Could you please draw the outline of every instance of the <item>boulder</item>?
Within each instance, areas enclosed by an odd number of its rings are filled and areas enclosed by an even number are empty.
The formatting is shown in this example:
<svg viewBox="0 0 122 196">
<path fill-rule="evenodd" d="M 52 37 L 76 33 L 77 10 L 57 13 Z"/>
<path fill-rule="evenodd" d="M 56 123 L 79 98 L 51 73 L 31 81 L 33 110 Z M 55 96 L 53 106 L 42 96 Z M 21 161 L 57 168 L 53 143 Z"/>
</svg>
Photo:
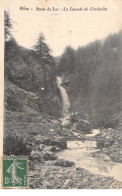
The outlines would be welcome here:
<svg viewBox="0 0 122 196">
<path fill-rule="evenodd" d="M 97 148 L 100 148 L 101 149 L 105 147 L 105 141 L 103 140 L 99 140 L 101 141 L 97 141 Z"/>
<path fill-rule="evenodd" d="M 62 149 L 66 149 L 67 147 L 67 141 L 63 139 L 65 138 L 60 137 L 54 138 L 49 138 L 44 136 L 40 136 L 39 134 L 39 136 L 35 138 L 35 143 L 36 145 L 45 144 L 47 146 L 53 146 L 57 145 L 58 147 Z"/>
<path fill-rule="evenodd" d="M 60 159 L 59 159 L 53 164 L 56 166 L 67 167 L 71 167 L 75 165 L 75 163 L 71 161 Z"/>
<path fill-rule="evenodd" d="M 42 144 L 49 145 L 50 145 L 50 143 L 51 139 L 48 137 L 43 136 L 39 134 L 39 136 L 38 134 L 35 138 L 35 144 L 38 145 Z"/>
<path fill-rule="evenodd" d="M 55 131 L 54 129 L 50 129 L 50 131 L 51 133 Z"/>
<path fill-rule="evenodd" d="M 52 139 L 51 144 L 52 146 L 56 146 L 55 145 L 62 149 L 66 149 L 67 147 L 67 141 L 63 138 L 57 138 L 53 140 Z"/>
<path fill-rule="evenodd" d="M 36 146 L 37 145 L 40 145 L 42 141 L 41 138 L 37 138 L 35 141 Z"/>
<path fill-rule="evenodd" d="M 44 180 L 43 183 L 43 188 L 46 189 L 51 189 L 52 187 L 50 182 L 46 180 Z"/>
<path fill-rule="evenodd" d="M 44 144 L 40 144 L 39 149 L 41 152 L 45 147 L 45 145 Z"/>
<path fill-rule="evenodd" d="M 75 126 L 77 130 L 85 132 L 90 132 L 91 130 L 91 123 L 85 120 L 80 119 L 76 124 L 75 122 Z"/>
<path fill-rule="evenodd" d="M 66 181 L 64 183 L 64 187 L 66 187 L 71 183 L 71 179 L 66 179 Z"/>
<path fill-rule="evenodd" d="M 60 119 L 61 123 L 61 127 L 64 128 L 62 127 L 66 127 L 66 128 L 71 126 L 72 124 L 71 120 L 71 116 L 69 115 L 66 116 Z"/>
<path fill-rule="evenodd" d="M 43 154 L 41 153 L 37 150 L 34 151 L 33 149 L 30 155 L 30 159 L 35 160 L 41 161 L 42 163 L 43 159 Z"/>
<path fill-rule="evenodd" d="M 79 167 L 78 168 L 77 166 L 76 171 L 81 171 L 81 173 L 83 169 Z"/>
<path fill-rule="evenodd" d="M 56 120 L 52 120 L 51 123 L 51 129 L 53 129 L 53 130 L 57 128 L 58 127 L 60 127 L 60 122 Z"/>
<path fill-rule="evenodd" d="M 81 116 L 79 112 L 74 112 L 76 113 L 71 113 L 71 121 L 74 123 L 81 119 Z"/>
<path fill-rule="evenodd" d="M 43 158 L 45 161 L 52 160 L 56 160 L 57 156 L 56 158 L 56 155 L 49 151 L 44 153 L 43 154 Z"/>
<path fill-rule="evenodd" d="M 57 146 L 56 145 L 54 146 L 50 149 L 50 151 L 55 152 L 59 152 L 61 149 Z"/>
<path fill-rule="evenodd" d="M 45 146 L 43 149 L 43 151 L 51 151 L 52 147 L 53 146 Z"/>
</svg>

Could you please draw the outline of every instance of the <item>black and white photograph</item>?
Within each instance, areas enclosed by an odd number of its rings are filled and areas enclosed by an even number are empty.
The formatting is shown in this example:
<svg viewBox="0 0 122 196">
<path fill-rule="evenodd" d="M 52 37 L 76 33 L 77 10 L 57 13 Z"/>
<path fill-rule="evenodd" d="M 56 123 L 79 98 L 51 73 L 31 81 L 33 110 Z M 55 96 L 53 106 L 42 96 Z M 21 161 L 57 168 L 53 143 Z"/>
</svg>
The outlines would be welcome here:
<svg viewBox="0 0 122 196">
<path fill-rule="evenodd" d="M 3 124 L 3 165 L 2 188 L 53 189 L 122 189 L 122 98 L 121 94 L 122 90 L 121 70 L 122 60 L 122 0 L 56 0 L 6 0 L 4 6 L 4 101 Z"/>
</svg>

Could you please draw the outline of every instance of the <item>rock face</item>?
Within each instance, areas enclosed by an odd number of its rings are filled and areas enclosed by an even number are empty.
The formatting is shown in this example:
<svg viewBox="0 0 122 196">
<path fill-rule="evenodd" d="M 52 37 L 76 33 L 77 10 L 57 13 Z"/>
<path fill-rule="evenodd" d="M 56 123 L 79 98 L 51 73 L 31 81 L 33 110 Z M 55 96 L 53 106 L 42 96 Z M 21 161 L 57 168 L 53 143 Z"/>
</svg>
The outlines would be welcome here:
<svg viewBox="0 0 122 196">
<path fill-rule="evenodd" d="M 29 109 L 30 114 L 32 110 L 38 111 L 40 113 L 44 113 L 48 114 L 52 116 L 59 116 L 60 114 L 60 104 L 59 97 L 57 89 L 56 80 L 56 72 L 55 63 L 48 63 L 41 61 L 34 50 L 26 49 L 18 45 L 14 39 L 11 39 L 5 43 L 5 109 L 6 109 L 12 112 L 24 112 L 28 112 L 26 108 L 30 108 Z"/>
<path fill-rule="evenodd" d="M 14 39 L 10 39 L 12 40 L 6 42 L 5 47 L 5 74 L 8 79 L 13 83 L 25 90 L 33 92 L 41 91 L 42 88 L 48 88 L 52 86 L 52 91 L 55 87 L 53 86 L 56 84 L 55 77 L 54 72 L 55 74 L 55 67 L 51 65 L 45 63 L 39 60 L 39 58 L 34 50 L 30 50 L 25 48 L 18 45 Z M 51 75 L 51 73 L 53 69 L 53 73 Z"/>
<path fill-rule="evenodd" d="M 50 123 L 55 119 L 57 119 L 60 114 L 60 100 L 56 83 L 56 73 L 55 62 L 52 63 L 41 60 L 34 50 L 27 49 L 22 47 L 18 45 L 13 38 L 5 43 L 5 95 L 5 99 L 4 132 L 4 136 L 11 134 L 16 135 L 22 137 L 26 140 L 33 140 L 34 144 L 34 137 L 39 134 L 48 136 L 53 135 L 60 136 L 61 130 L 59 121 L 54 122 Z M 37 144 L 41 144 L 40 138 L 36 140 Z M 62 142 L 61 146 L 66 145 Z M 50 131 L 53 130 L 53 132 Z"/>
<path fill-rule="evenodd" d="M 110 158 L 114 161 L 122 163 L 122 159 L 121 152 L 122 154 L 121 143 L 122 134 L 121 131 L 121 127 L 120 127 L 116 129 L 114 129 L 110 128 L 101 130 L 101 132 L 102 133 L 98 134 L 98 138 L 100 135 L 101 139 L 100 141 L 97 141 L 97 148 L 101 149 L 102 152 L 110 156 Z"/>
</svg>

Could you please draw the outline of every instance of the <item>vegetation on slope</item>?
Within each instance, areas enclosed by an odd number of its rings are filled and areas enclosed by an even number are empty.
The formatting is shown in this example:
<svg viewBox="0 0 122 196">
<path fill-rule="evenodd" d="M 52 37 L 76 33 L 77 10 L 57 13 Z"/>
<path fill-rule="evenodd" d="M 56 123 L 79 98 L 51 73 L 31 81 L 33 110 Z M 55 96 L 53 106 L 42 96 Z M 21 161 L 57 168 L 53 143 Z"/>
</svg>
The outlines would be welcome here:
<svg viewBox="0 0 122 196">
<path fill-rule="evenodd" d="M 80 112 L 82 118 L 86 118 L 87 119 L 92 120 L 93 124 L 98 126 L 111 127 L 115 127 L 117 126 L 116 122 L 113 122 L 113 115 L 121 111 L 121 32 L 108 36 L 104 41 L 98 40 L 87 45 L 83 47 L 79 47 L 76 51 L 69 46 L 66 48 L 61 58 L 59 66 L 59 73 L 65 76 L 66 82 L 71 103 L 73 111 Z"/>
<path fill-rule="evenodd" d="M 44 35 L 40 34 L 40 35 L 35 46 L 31 49 L 24 48 L 18 44 L 14 38 L 11 33 L 12 23 L 7 12 L 5 12 L 5 67 L 4 71 L 5 77 L 5 86 L 4 93 L 5 97 L 4 104 L 5 102 L 4 121 L 4 153 L 9 154 L 17 154 L 22 150 L 18 148 L 19 152 L 9 152 L 9 148 L 5 148 L 5 146 L 9 146 L 6 143 L 8 141 L 7 136 L 10 135 L 9 145 L 17 138 L 12 138 L 15 136 L 23 137 L 27 140 L 32 139 L 32 135 L 36 134 L 37 132 L 43 134 L 43 130 L 47 133 L 50 129 L 48 122 L 49 118 L 51 120 L 60 116 L 60 100 L 58 89 L 56 83 L 56 77 L 57 73 L 54 59 L 51 55 L 50 50 L 48 46 L 45 41 Z M 45 129 L 43 123 L 45 117 Z M 27 151 L 26 146 L 25 148 L 25 154 Z"/>
</svg>

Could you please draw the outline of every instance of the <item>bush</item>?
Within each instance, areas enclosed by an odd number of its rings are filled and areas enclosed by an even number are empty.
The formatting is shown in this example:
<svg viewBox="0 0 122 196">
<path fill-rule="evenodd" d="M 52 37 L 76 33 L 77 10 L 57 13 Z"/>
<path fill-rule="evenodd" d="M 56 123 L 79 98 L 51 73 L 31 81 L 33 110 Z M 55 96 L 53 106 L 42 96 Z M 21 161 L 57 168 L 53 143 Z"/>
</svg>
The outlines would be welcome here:
<svg viewBox="0 0 122 196">
<path fill-rule="evenodd" d="M 6 108 L 11 111 L 21 111 L 21 109 L 22 107 L 17 99 L 18 98 L 13 97 L 15 96 L 10 97 L 8 96 L 6 101 L 7 105 L 6 103 Z"/>
<path fill-rule="evenodd" d="M 30 155 L 31 151 L 30 147 L 27 146 L 27 144 L 22 137 L 11 135 L 7 136 L 4 138 L 4 146 L 3 150 L 5 155 Z"/>
</svg>

